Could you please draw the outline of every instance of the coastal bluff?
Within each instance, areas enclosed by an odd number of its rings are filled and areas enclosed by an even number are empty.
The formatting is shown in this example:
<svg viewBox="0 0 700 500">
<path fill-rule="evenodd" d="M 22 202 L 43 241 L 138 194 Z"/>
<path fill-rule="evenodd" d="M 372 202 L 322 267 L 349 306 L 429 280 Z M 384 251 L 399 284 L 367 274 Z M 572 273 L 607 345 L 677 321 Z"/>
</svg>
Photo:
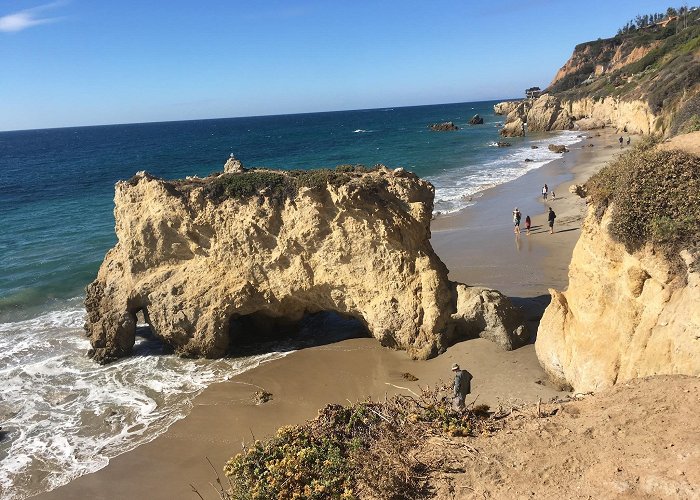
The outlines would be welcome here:
<svg viewBox="0 0 700 500">
<path fill-rule="evenodd" d="M 700 158 L 695 153 L 700 143 L 700 131 L 683 136 L 679 136 L 653 149 L 630 152 L 587 183 L 587 189 L 577 185 L 573 190 L 584 196 L 588 194 L 588 212 L 569 267 L 569 285 L 566 291 L 549 290 L 552 298 L 540 322 L 535 348 L 540 363 L 551 378 L 580 392 L 596 391 L 631 379 L 656 375 L 685 375 L 700 376 L 700 253 L 697 246 L 697 221 L 700 214 Z M 603 198 L 597 192 L 602 188 L 612 194 Z"/>
<path fill-rule="evenodd" d="M 636 378 L 662 374 L 679 374 L 700 376 L 700 276 L 695 256 L 683 251 L 686 267 L 683 277 L 674 277 L 667 262 L 650 248 L 630 255 L 622 245 L 611 238 L 607 230 L 610 220 L 607 215 L 599 224 L 591 208 L 574 251 L 569 271 L 570 283 L 565 292 L 549 289 L 552 299 L 541 320 L 535 347 L 541 365 L 553 380 L 572 387 L 577 392 L 595 391 Z"/>
<path fill-rule="evenodd" d="M 116 183 L 114 212 L 117 243 L 107 254 L 95 280 L 87 288 L 85 329 L 92 345 L 89 356 L 103 363 L 131 354 L 135 341 L 138 312 L 142 314 L 154 334 L 181 356 L 217 358 L 233 352 L 240 341 L 275 338 L 308 315 L 327 311 L 356 319 L 384 346 L 405 350 L 415 359 L 432 358 L 457 341 L 480 336 L 494 341 L 507 350 L 526 343 L 528 335 L 519 311 L 497 291 L 450 282 L 447 269 L 429 244 L 434 194 L 433 185 L 402 169 L 342 167 L 335 170 L 284 171 L 244 169 L 240 165 L 226 173 L 172 182 L 141 172 L 129 180 Z"/>
</svg>

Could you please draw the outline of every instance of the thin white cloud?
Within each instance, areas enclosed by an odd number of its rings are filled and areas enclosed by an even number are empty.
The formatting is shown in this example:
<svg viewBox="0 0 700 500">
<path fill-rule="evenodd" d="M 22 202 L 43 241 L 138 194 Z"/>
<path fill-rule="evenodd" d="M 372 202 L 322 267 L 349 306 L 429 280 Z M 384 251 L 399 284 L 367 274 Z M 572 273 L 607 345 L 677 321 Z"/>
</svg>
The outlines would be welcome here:
<svg viewBox="0 0 700 500">
<path fill-rule="evenodd" d="M 41 15 L 41 12 L 58 6 L 63 4 L 63 2 L 54 2 L 51 3 L 20 11 L 0 17 L 0 32 L 17 32 L 35 26 L 56 22 L 60 20 L 60 17 L 45 17 Z"/>
</svg>

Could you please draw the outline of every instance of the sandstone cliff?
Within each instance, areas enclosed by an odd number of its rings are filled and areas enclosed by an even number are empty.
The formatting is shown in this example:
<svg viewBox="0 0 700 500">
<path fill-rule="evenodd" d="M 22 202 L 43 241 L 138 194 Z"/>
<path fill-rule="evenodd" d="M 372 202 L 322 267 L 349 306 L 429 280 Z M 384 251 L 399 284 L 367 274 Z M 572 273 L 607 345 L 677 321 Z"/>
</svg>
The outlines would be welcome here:
<svg viewBox="0 0 700 500">
<path fill-rule="evenodd" d="M 669 263 L 650 248 L 630 255 L 621 243 L 613 241 L 607 230 L 611 218 L 607 214 L 599 224 L 591 208 L 574 251 L 569 270 L 569 287 L 565 293 L 550 289 L 552 300 L 541 321 L 535 346 L 538 358 L 545 370 L 554 380 L 571 386 L 578 392 L 593 391 L 635 378 L 659 374 L 673 374 L 700 375 L 700 279 L 696 259 L 687 252 L 683 254 L 687 266 L 685 276 L 677 278 L 669 270 Z"/>
<path fill-rule="evenodd" d="M 588 129 L 609 126 L 621 131 L 640 134 L 660 134 L 667 137 L 700 129 L 700 11 L 692 11 L 689 22 L 679 26 L 676 21 L 619 35 L 612 38 L 583 43 L 576 47 L 571 57 L 557 73 L 542 97 L 523 106 L 523 101 L 497 104 L 494 108 L 495 114 L 507 114 L 506 124 L 500 133 L 505 136 L 522 135 L 522 123 L 526 123 L 529 131 L 542 131 L 572 129 Z"/>
<path fill-rule="evenodd" d="M 655 149 L 632 151 L 607 167 L 587 184 L 590 205 L 569 269 L 569 286 L 565 292 L 550 290 L 552 299 L 541 320 L 535 345 L 538 359 L 550 377 L 579 391 L 592 391 L 634 378 L 660 374 L 700 375 L 700 251 L 697 245 L 700 226 L 700 157 L 676 149 L 682 147 L 688 151 L 698 150 L 698 132 Z"/>
<path fill-rule="evenodd" d="M 88 286 L 85 303 L 88 314 L 86 329 L 93 347 L 90 355 L 101 362 L 130 354 L 135 338 L 136 314 L 141 311 L 155 334 L 181 355 L 219 357 L 231 351 L 241 339 L 279 332 L 308 314 L 331 310 L 360 320 L 383 345 L 406 350 L 415 358 L 432 357 L 455 341 L 479 335 L 491 338 L 507 349 L 526 342 L 526 331 L 510 301 L 497 292 L 449 282 L 447 269 L 434 252 L 429 242 L 434 190 L 430 184 L 401 169 L 290 172 L 246 171 L 238 163 L 232 173 L 185 181 L 165 181 L 143 173 L 116 185 L 115 216 L 118 244 L 108 252 L 95 281 Z"/>
<path fill-rule="evenodd" d="M 550 94 L 546 94 L 533 101 L 518 101 L 507 116 L 501 135 L 505 136 L 523 136 L 522 125 L 526 124 L 528 131 L 581 130 L 589 130 L 608 127 L 627 133 L 648 134 L 670 130 L 671 124 L 668 117 L 654 114 L 647 102 L 639 100 L 626 101 L 616 97 L 595 98 L 585 97 L 574 100 L 567 100 Z"/>
</svg>

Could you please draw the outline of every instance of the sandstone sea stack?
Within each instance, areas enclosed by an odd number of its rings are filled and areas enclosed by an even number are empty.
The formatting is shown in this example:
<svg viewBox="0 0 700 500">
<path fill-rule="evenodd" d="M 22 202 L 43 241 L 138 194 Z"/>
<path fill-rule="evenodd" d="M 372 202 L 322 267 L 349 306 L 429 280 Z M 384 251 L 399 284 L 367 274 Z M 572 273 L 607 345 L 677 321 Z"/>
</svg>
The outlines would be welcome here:
<svg viewBox="0 0 700 500">
<path fill-rule="evenodd" d="M 434 193 L 433 185 L 402 169 L 344 169 L 290 172 L 262 170 L 247 171 L 237 164 L 231 173 L 184 181 L 167 181 L 142 173 L 116 184 L 115 209 L 117 244 L 108 252 L 95 281 L 88 286 L 85 303 L 88 314 L 86 329 L 92 345 L 91 356 L 101 362 L 128 355 L 135 341 L 136 314 L 141 312 L 154 333 L 182 356 L 219 357 L 229 353 L 238 340 L 299 321 L 306 315 L 328 310 L 359 319 L 371 334 L 386 346 L 407 350 L 413 358 L 430 358 L 458 340 L 478 336 L 489 338 L 508 350 L 525 343 L 527 334 L 519 315 L 508 299 L 496 291 L 449 282 L 447 269 L 430 246 L 430 230 Z"/>
</svg>

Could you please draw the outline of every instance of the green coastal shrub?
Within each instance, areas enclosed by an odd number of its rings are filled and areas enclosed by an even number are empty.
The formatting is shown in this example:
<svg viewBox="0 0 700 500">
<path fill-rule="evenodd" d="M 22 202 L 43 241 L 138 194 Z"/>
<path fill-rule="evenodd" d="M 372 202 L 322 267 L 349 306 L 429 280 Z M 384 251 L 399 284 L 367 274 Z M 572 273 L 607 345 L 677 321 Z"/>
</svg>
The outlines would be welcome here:
<svg viewBox="0 0 700 500">
<path fill-rule="evenodd" d="M 254 196 L 263 196 L 268 199 L 274 204 L 283 204 L 286 200 L 294 198 L 297 194 L 300 188 L 324 189 L 329 186 L 338 187 L 377 169 L 369 169 L 360 165 L 342 165 L 334 169 L 326 169 L 275 171 L 256 169 L 239 173 L 222 174 L 208 181 L 205 187 L 205 195 L 217 203 L 229 198 L 238 199 L 250 198 Z M 360 187 L 367 187 L 376 183 L 375 179 L 365 179 Z"/>
<path fill-rule="evenodd" d="M 247 500 L 288 499 L 325 499 L 329 498 L 348 499 L 367 497 L 390 499 L 420 499 L 429 496 L 424 487 L 427 466 L 416 459 L 413 450 L 430 435 L 468 436 L 488 430 L 488 415 L 482 407 L 478 411 L 454 410 L 447 395 L 447 386 L 424 391 L 416 397 L 397 396 L 382 403 L 367 401 L 348 406 L 330 405 L 319 411 L 317 418 L 299 426 L 282 427 L 275 437 L 263 442 L 257 441 L 229 461 L 224 469 L 230 488 L 222 497 Z"/>
<path fill-rule="evenodd" d="M 290 182 L 286 175 L 273 172 L 256 170 L 243 173 L 223 174 L 210 181 L 205 188 L 205 194 L 210 198 L 216 201 L 220 201 L 226 198 L 242 199 L 251 197 L 260 193 L 264 190 L 268 191 L 272 200 L 283 201 L 288 197 L 295 195 L 294 183 Z"/>
<path fill-rule="evenodd" d="M 679 263 L 678 251 L 684 248 L 695 248 L 700 236 L 700 157 L 680 151 L 660 151 L 654 148 L 654 141 L 648 141 L 615 160 L 588 181 L 587 189 L 598 209 L 597 214 L 600 218 L 610 205 L 614 207 L 611 216 L 610 232 L 613 237 L 625 245 L 628 251 L 633 252 L 650 242 L 670 260 Z"/>
</svg>

